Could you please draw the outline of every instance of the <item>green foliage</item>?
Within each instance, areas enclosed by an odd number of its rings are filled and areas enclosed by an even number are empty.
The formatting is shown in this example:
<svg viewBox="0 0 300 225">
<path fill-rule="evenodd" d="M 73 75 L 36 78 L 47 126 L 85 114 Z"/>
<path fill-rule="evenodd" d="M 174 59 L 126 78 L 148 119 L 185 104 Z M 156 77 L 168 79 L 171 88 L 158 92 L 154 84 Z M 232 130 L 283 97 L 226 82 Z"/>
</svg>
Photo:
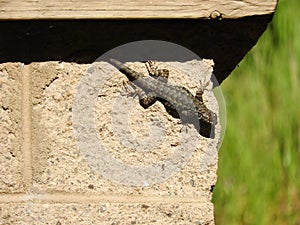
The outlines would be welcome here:
<svg viewBox="0 0 300 225">
<path fill-rule="evenodd" d="M 258 225 L 262 224 L 289 225 L 300 225 L 300 79 L 300 21 L 299 16 L 300 0 L 280 0 L 272 22 L 257 44 L 235 70 L 231 76 L 225 80 L 221 86 L 225 97 L 227 110 L 227 124 L 224 142 L 219 153 L 219 160 L 218 182 L 214 192 L 213 200 L 215 205 L 215 217 L 217 225 L 229 224 L 234 225 Z"/>
</svg>

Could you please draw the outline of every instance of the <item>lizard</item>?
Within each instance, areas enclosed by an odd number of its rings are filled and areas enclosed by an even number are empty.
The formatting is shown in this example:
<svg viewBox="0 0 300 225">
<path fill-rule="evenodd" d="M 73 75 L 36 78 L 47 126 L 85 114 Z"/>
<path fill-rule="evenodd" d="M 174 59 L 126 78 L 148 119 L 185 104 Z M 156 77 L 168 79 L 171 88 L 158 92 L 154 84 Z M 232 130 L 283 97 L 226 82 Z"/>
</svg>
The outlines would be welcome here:
<svg viewBox="0 0 300 225">
<path fill-rule="evenodd" d="M 204 87 L 200 87 L 197 91 L 195 96 L 186 88 L 182 86 L 171 85 L 167 82 L 169 74 L 169 70 L 165 69 L 157 69 L 151 60 L 146 63 L 146 67 L 150 76 L 145 75 L 132 69 L 119 61 L 115 59 L 109 59 L 108 62 L 116 68 L 128 78 L 130 82 L 132 82 L 134 87 L 142 90 L 144 94 L 139 101 L 141 106 L 146 109 L 156 102 L 156 100 L 160 101 L 164 106 L 167 112 L 174 118 L 180 118 L 182 123 L 186 124 L 186 123 L 194 125 L 200 135 L 207 138 L 214 138 L 215 125 L 217 122 L 217 117 L 215 113 L 206 107 L 203 100 Z"/>
</svg>

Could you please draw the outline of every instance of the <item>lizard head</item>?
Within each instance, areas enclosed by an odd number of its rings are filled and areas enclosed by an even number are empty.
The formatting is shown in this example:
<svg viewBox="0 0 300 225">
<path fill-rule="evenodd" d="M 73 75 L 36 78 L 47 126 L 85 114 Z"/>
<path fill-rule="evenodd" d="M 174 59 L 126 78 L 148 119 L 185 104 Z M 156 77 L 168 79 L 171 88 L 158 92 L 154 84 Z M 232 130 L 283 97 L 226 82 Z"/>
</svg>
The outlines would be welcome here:
<svg viewBox="0 0 300 225">
<path fill-rule="evenodd" d="M 217 122 L 217 116 L 214 112 L 210 111 L 209 112 L 203 113 L 198 113 L 199 122 L 200 126 L 200 131 L 199 133 L 203 136 L 209 138 L 214 138 L 215 134 L 215 125 Z"/>
</svg>

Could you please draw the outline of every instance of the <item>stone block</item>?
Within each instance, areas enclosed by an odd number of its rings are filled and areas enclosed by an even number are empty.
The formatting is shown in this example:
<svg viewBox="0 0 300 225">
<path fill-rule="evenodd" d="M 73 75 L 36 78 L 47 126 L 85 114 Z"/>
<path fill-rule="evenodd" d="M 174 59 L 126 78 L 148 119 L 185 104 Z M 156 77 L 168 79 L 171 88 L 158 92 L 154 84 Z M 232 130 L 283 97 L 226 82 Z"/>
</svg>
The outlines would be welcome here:
<svg viewBox="0 0 300 225">
<path fill-rule="evenodd" d="M 193 224 L 203 224 L 210 225 L 214 224 L 213 219 L 212 204 L 190 203 L 154 203 L 150 204 L 146 203 L 101 203 L 88 203 L 84 204 L 72 203 L 56 203 L 52 204 L 42 203 L 16 203 L 0 204 L 0 216 L 1 224 L 53 224 L 57 225 L 68 224 L 95 224 L 112 225 L 135 224 L 151 224 L 155 225 L 168 224 L 180 224 L 184 225 Z"/>
<path fill-rule="evenodd" d="M 99 205 L 88 204 L 95 212 L 97 218 L 105 224 L 127 224 L 131 221 L 138 224 L 198 224 L 212 224 L 213 219 L 212 189 L 216 182 L 217 158 L 217 149 L 220 138 L 220 126 L 216 126 L 216 135 L 214 139 L 204 138 L 187 125 L 182 125 L 180 120 L 169 115 L 161 103 L 157 102 L 146 110 L 140 106 L 134 90 L 127 82 L 127 78 L 108 63 L 81 64 L 53 62 L 31 63 L 30 69 L 32 92 L 32 128 L 33 186 L 31 192 L 39 196 L 32 199 L 47 198 L 48 194 L 53 194 L 54 198 L 65 199 L 67 203 L 71 194 L 73 201 L 82 203 L 81 196 L 91 196 L 91 199 L 99 199 Z M 201 83 L 208 81 L 212 73 L 212 60 L 195 61 L 183 63 L 176 62 L 168 63 L 158 63 L 159 67 L 170 69 L 170 83 L 187 87 L 194 94 Z M 81 205 L 71 210 L 69 205 L 61 205 L 64 209 L 48 214 L 55 219 L 62 210 L 68 210 L 71 214 L 63 217 L 68 221 L 74 219 L 72 213 L 82 214 L 85 207 Z M 205 91 L 204 98 L 205 102 L 214 112 L 218 112 L 218 104 L 211 91 Z M 132 63 L 131 67 L 146 74 L 146 69 L 143 63 Z M 101 213 L 105 204 L 109 204 L 108 211 Z M 140 221 L 143 213 L 145 213 L 145 219 Z M 51 204 L 46 207 L 57 207 Z M 87 216 L 88 221 L 93 217 Z M 61 197 L 58 193 L 65 193 Z"/>
<path fill-rule="evenodd" d="M 22 142 L 23 140 L 22 133 L 22 72 L 23 64 L 19 63 L 5 63 L 0 65 L 0 150 L 0 192 L 20 192 L 24 191 L 23 169 L 24 167 L 22 147 Z"/>
<path fill-rule="evenodd" d="M 42 191 L 89 192 L 100 194 L 122 194 L 153 195 L 206 196 L 207 200 L 210 199 L 210 187 L 216 183 L 216 155 L 211 160 L 202 172 L 200 166 L 207 154 L 215 153 L 219 135 L 214 139 L 208 139 L 197 135 L 192 141 L 188 139 L 190 134 L 177 119 L 172 118 L 165 110 L 162 104 L 158 102 L 146 110 L 139 105 L 137 98 L 130 97 L 130 88 L 125 83 L 127 78 L 108 64 L 103 62 L 93 65 L 80 65 L 68 63 L 48 62 L 31 64 L 33 111 L 33 169 L 34 187 Z M 90 156 L 97 153 L 80 149 L 78 138 L 78 133 L 75 129 L 74 118 L 77 119 L 73 107 L 91 107 L 94 123 L 85 129 L 92 129 L 91 135 L 96 135 L 103 148 L 106 155 L 101 155 L 112 161 L 107 162 L 106 166 L 102 159 L 93 163 Z M 197 61 L 184 64 L 176 63 L 167 65 L 171 71 L 169 81 L 181 85 L 185 85 L 195 93 L 196 89 L 199 85 L 199 79 L 206 80 L 212 73 L 212 61 Z M 175 68 L 188 68 L 197 63 L 202 72 L 202 78 L 191 70 L 185 73 Z M 136 170 L 144 173 L 149 172 L 149 177 L 142 181 L 143 175 L 139 177 L 133 177 L 129 174 Z M 136 64 L 135 69 L 145 72 L 143 64 Z M 77 92 L 87 92 L 92 98 Z M 111 164 L 115 163 L 116 168 L 110 169 Z M 215 111 L 218 105 L 210 105 Z M 80 111 L 77 116 L 84 117 Z M 84 86 L 90 88 L 90 90 L 84 90 Z M 142 170 L 146 166 L 150 170 Z M 157 170 L 158 165 L 163 168 Z M 189 142 L 186 146 L 183 142 Z M 125 174 L 123 170 L 129 170 Z M 190 77 L 192 73 L 195 77 Z M 183 152 L 184 156 L 179 156 Z M 170 155 L 175 158 L 171 159 Z"/>
</svg>

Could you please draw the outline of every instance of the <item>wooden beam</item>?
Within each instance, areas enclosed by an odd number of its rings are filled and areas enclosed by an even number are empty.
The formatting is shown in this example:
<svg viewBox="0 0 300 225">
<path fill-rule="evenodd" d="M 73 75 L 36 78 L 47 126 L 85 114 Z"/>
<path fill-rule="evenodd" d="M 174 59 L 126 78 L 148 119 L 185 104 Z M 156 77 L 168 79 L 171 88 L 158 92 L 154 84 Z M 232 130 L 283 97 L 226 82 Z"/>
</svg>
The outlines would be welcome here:
<svg viewBox="0 0 300 225">
<path fill-rule="evenodd" d="M 0 0 L 0 20 L 21 20 L 44 19 L 122 19 L 126 18 L 131 19 L 164 19 L 185 18 L 189 19 L 210 18 L 237 18 L 249 16 L 272 14 L 275 10 L 277 0 L 183 0 L 170 0 L 166 1 L 160 0 L 132 0 L 128 1 L 124 0 L 103 1 L 95 0 L 82 0 L 78 1 L 74 0 Z"/>
</svg>

